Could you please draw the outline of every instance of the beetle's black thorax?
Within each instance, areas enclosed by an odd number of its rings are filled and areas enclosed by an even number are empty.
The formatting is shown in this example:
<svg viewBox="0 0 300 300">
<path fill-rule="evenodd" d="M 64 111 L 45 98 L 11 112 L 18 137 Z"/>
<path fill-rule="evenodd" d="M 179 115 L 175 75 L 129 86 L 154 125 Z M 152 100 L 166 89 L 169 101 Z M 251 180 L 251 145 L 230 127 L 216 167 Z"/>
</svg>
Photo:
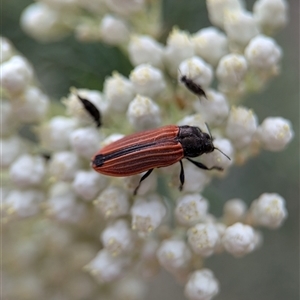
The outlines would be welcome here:
<svg viewBox="0 0 300 300">
<path fill-rule="evenodd" d="M 180 142 L 183 148 L 185 158 L 186 157 L 196 157 L 202 155 L 202 154 L 211 152 L 214 150 L 214 146 L 211 138 L 208 134 L 201 131 L 200 128 L 192 126 L 184 125 L 186 126 L 179 126 L 179 131 L 177 136 L 178 142 Z"/>
</svg>

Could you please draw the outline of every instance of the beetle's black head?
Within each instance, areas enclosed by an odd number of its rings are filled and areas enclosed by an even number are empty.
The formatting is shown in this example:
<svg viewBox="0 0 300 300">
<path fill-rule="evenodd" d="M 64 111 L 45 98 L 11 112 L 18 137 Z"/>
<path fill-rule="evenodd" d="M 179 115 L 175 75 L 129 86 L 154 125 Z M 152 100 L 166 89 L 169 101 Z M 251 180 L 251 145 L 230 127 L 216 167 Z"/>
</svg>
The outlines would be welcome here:
<svg viewBox="0 0 300 300">
<path fill-rule="evenodd" d="M 201 131 L 201 129 L 197 127 L 185 125 L 185 126 L 179 126 L 178 140 L 181 144 L 183 148 L 185 158 L 186 157 L 196 157 L 201 155 L 205 153 L 209 153 L 213 151 L 215 149 L 211 135 Z"/>
</svg>

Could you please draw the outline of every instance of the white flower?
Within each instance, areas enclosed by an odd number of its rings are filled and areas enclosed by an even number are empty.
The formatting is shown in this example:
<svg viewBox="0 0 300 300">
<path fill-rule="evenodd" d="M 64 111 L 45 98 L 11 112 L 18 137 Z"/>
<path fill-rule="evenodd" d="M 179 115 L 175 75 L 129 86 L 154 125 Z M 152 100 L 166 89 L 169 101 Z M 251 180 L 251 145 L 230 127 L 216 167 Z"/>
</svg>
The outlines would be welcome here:
<svg viewBox="0 0 300 300">
<path fill-rule="evenodd" d="M 191 225 L 204 219 L 206 216 L 208 209 L 209 204 L 207 200 L 197 193 L 193 194 L 187 194 L 183 196 L 180 197 L 177 201 L 177 203 L 175 211 L 176 218 L 178 222 L 184 225 Z"/>
<path fill-rule="evenodd" d="M 27 123 L 36 122 L 41 122 L 47 113 L 49 102 L 48 96 L 45 95 L 39 88 L 30 86 L 25 89 L 23 95 L 16 98 L 12 99 L 12 105 L 15 117 L 21 122 Z"/>
<path fill-rule="evenodd" d="M 106 227 L 101 234 L 101 240 L 104 247 L 112 256 L 117 256 L 121 254 L 128 253 L 133 249 L 134 245 L 134 240 L 133 233 L 131 230 L 127 221 L 121 219 L 116 221 L 112 224 Z"/>
<path fill-rule="evenodd" d="M 81 170 L 77 172 L 76 173 L 76 174 L 72 185 L 77 195 L 81 197 L 83 199 L 87 201 L 92 200 L 94 200 L 97 195 L 107 184 L 107 177 L 98 173 L 97 173 L 93 170 L 83 171 L 85 170 Z"/>
<path fill-rule="evenodd" d="M 14 214 L 21 218 L 30 217 L 37 214 L 40 210 L 40 205 L 43 200 L 45 196 L 43 192 L 35 189 L 29 189 L 27 190 L 13 190 L 7 195 L 3 201 L 3 206 L 4 210 L 9 214 Z"/>
<path fill-rule="evenodd" d="M 226 251 L 237 257 L 240 257 L 253 251 L 256 243 L 256 238 L 254 230 L 251 226 L 240 223 L 236 223 L 226 228 L 225 232 L 224 232 L 222 241 Z"/>
<path fill-rule="evenodd" d="M 18 95 L 24 91 L 27 86 L 33 78 L 33 70 L 31 66 L 28 61 L 24 58 L 17 55 L 12 57 L 8 60 L 1 64 L 0 83 L 2 88 L 7 91 L 11 95 Z"/>
<path fill-rule="evenodd" d="M 105 15 L 101 22 L 100 26 L 100 30 L 101 38 L 105 43 L 112 45 L 120 45 L 126 42 L 129 38 L 129 33 L 130 33 L 126 23 L 122 20 L 114 17 L 111 15 Z"/>
<path fill-rule="evenodd" d="M 285 200 L 279 195 L 275 193 L 264 193 L 257 199 L 253 202 L 250 208 L 250 212 L 251 216 L 256 224 L 269 228 L 274 229 L 280 227 L 287 216 L 287 211 L 285 205 Z"/>
<path fill-rule="evenodd" d="M 145 5 L 145 0 L 105 0 L 105 2 L 109 9 L 116 13 L 121 15 L 128 16 L 128 18 L 130 14 L 133 14 L 143 10 L 143 9 Z"/>
<path fill-rule="evenodd" d="M 85 269 L 91 273 L 100 283 L 109 283 L 114 281 L 125 275 L 130 263 L 130 259 L 126 257 L 122 256 L 112 256 L 106 249 L 102 249 L 97 255 L 89 264 L 85 266 Z"/>
<path fill-rule="evenodd" d="M 160 125 L 161 122 L 159 106 L 149 98 L 143 96 L 137 95 L 134 99 L 129 105 L 127 113 L 127 117 L 131 125 L 138 131 L 154 128 Z"/>
<path fill-rule="evenodd" d="M 184 60 L 194 56 L 195 53 L 193 44 L 188 33 L 183 31 L 180 31 L 177 29 L 175 27 L 169 35 L 166 43 L 167 43 L 164 53 L 165 62 L 171 74 L 175 76 L 177 72 L 179 64 Z"/>
<path fill-rule="evenodd" d="M 19 136 L 11 136 L 9 137 L 0 139 L 0 146 L 1 144 L 0 151 L 0 164 L 2 168 L 4 168 L 10 166 L 17 158 L 20 154 L 27 150 L 23 142 Z"/>
<path fill-rule="evenodd" d="M 289 7 L 288 1 L 282 0 L 258 0 L 254 2 L 253 11 L 254 17 L 257 23 L 264 32 L 268 33 L 272 33 L 285 26 L 288 21 L 289 16 L 288 15 L 288 5 Z"/>
<path fill-rule="evenodd" d="M 195 56 L 192 57 L 181 62 L 179 66 L 178 77 L 178 81 L 181 82 L 181 77 L 184 75 L 195 83 L 199 85 L 205 89 L 206 88 L 211 84 L 213 78 L 213 74 L 212 67 L 204 61 L 199 57 Z"/>
<path fill-rule="evenodd" d="M 183 191 L 187 193 L 192 193 L 201 192 L 210 181 L 211 180 L 210 175 L 211 177 L 210 172 L 212 171 L 203 170 L 199 168 L 190 162 L 184 160 L 184 164 L 185 182 L 183 187 Z M 175 175 L 179 177 L 179 173 Z"/>
<path fill-rule="evenodd" d="M 43 3 L 38 2 L 28 5 L 22 13 L 20 22 L 22 28 L 27 34 L 40 41 L 45 42 L 56 41 L 62 38 L 68 33 L 70 29 L 64 23 L 64 14 L 59 12 L 59 10 L 56 10 Z"/>
<path fill-rule="evenodd" d="M 202 115 L 203 114 L 196 114 L 192 115 L 188 115 L 186 116 L 182 119 L 177 122 L 177 125 L 180 126 L 186 125 L 199 127 L 202 131 L 207 129 L 204 118 Z"/>
<path fill-rule="evenodd" d="M 163 241 L 157 251 L 157 257 L 160 263 L 164 268 L 170 272 L 175 272 L 183 268 L 186 268 L 190 262 L 192 254 L 189 248 L 186 243 L 182 240 L 172 238 Z"/>
<path fill-rule="evenodd" d="M 159 69 L 155 68 L 147 64 L 143 64 L 138 66 L 132 71 L 130 75 L 130 79 L 133 85 L 135 92 L 144 96 L 152 97 L 156 97 L 166 88 L 166 84 L 162 73 Z"/>
<path fill-rule="evenodd" d="M 187 231 L 188 241 L 189 244 L 194 252 L 195 253 L 200 255 L 204 257 L 207 257 L 213 254 L 216 247 L 218 243 L 220 238 L 217 230 L 214 224 L 209 224 L 211 223 L 205 224 L 199 223 L 194 226 Z"/>
<path fill-rule="evenodd" d="M 70 143 L 72 148 L 76 154 L 90 160 L 92 156 L 93 155 L 99 150 L 100 144 L 101 136 L 96 128 L 92 127 L 87 127 L 85 128 L 79 128 L 73 131 L 70 135 Z"/>
<path fill-rule="evenodd" d="M 220 59 L 216 72 L 217 79 L 219 80 L 221 89 L 235 88 L 241 84 L 242 83 L 247 71 L 247 62 L 244 56 L 236 54 L 229 54 L 225 56 Z"/>
<path fill-rule="evenodd" d="M 213 152 L 205 154 L 202 155 L 202 162 L 209 168 L 215 166 L 223 168 L 225 170 L 233 164 L 234 158 L 234 150 L 233 146 L 229 140 L 228 139 L 220 138 L 215 138 L 213 142 L 214 146 L 222 151 L 223 152 L 221 152 L 216 149 Z M 228 157 L 224 156 L 225 153 Z M 218 174 L 223 174 L 219 172 L 218 172 Z M 230 159 L 227 158 L 229 157 Z"/>
<path fill-rule="evenodd" d="M 14 117 L 14 113 L 13 109 L 12 104 L 11 102 L 4 99 L 1 99 L 0 105 L 1 117 L 0 119 L 1 137 L 9 136 L 15 132 L 18 125 L 18 120 Z"/>
<path fill-rule="evenodd" d="M 224 94 L 211 89 L 209 89 L 206 93 L 208 101 L 196 101 L 194 105 L 194 106 L 196 110 L 197 111 L 202 114 L 204 120 L 211 126 L 218 126 L 222 124 L 228 116 L 229 114 L 229 106 L 225 95 Z"/>
<path fill-rule="evenodd" d="M 248 62 L 249 66 L 257 70 L 271 70 L 277 67 L 282 55 L 282 51 L 281 49 L 272 38 L 262 35 L 258 35 L 250 41 L 248 45 L 245 50 L 245 56 Z"/>
<path fill-rule="evenodd" d="M 141 197 L 137 197 L 131 209 L 132 223 L 132 229 L 137 231 L 142 234 L 146 235 L 150 233 L 156 229 L 161 223 L 166 213 L 166 207 L 162 204 L 159 196 L 155 194 L 151 194 L 147 198 Z"/>
<path fill-rule="evenodd" d="M 195 53 L 206 61 L 213 66 L 216 66 L 221 58 L 229 53 L 228 46 L 228 41 L 226 36 L 215 27 L 210 27 L 199 30 L 192 36 L 192 40 L 195 46 Z"/>
<path fill-rule="evenodd" d="M 24 154 L 14 161 L 10 167 L 10 178 L 17 187 L 22 188 L 33 186 L 37 186 L 42 184 L 46 172 L 45 165 L 45 161 L 42 157 L 36 156 L 32 156 L 28 154 Z"/>
<path fill-rule="evenodd" d="M 110 144 L 124 137 L 124 135 L 119 133 L 114 133 L 110 135 L 105 138 L 101 143 L 101 148 Z"/>
<path fill-rule="evenodd" d="M 259 32 L 252 14 L 249 12 L 241 10 L 236 11 L 229 11 L 225 12 L 224 21 L 224 28 L 230 42 L 242 48 L 247 45 L 250 40 L 259 33 Z"/>
<path fill-rule="evenodd" d="M 68 151 L 60 151 L 62 152 L 57 152 L 53 154 L 49 163 L 49 172 L 50 176 L 53 176 L 55 180 L 69 181 L 73 180 L 76 173 L 79 170 L 80 166 L 80 162 L 78 157 L 75 153 Z"/>
<path fill-rule="evenodd" d="M 113 112 L 118 112 L 123 113 L 128 109 L 128 104 L 132 101 L 135 95 L 134 92 L 134 88 L 132 82 L 125 77 L 118 73 L 114 72 L 112 77 L 107 78 L 104 83 L 104 93 L 106 98 L 108 102 L 108 109 Z"/>
<path fill-rule="evenodd" d="M 243 10 L 243 1 L 239 0 L 207 0 L 206 2 L 209 18 L 211 23 L 216 26 L 222 28 L 223 28 L 223 25 L 226 11 L 227 12 Z"/>
<path fill-rule="evenodd" d="M 1 64 L 6 61 L 8 60 L 14 55 L 15 51 L 14 47 L 8 39 L 4 37 L 0 37 L 0 49 L 1 53 L 0 58 L 0 62 Z"/>
<path fill-rule="evenodd" d="M 120 216 L 126 215 L 129 211 L 129 198 L 125 190 L 117 187 L 108 187 L 103 191 L 101 193 L 95 201 L 94 203 L 101 213 L 106 219 L 111 218 L 111 219 L 116 218 Z"/>
<path fill-rule="evenodd" d="M 264 149 L 272 151 L 282 151 L 292 139 L 294 135 L 290 121 L 280 117 L 270 117 L 265 119 L 259 127 L 258 126 L 257 132 L 259 139 Z"/>
<path fill-rule="evenodd" d="M 135 35 L 131 37 L 128 47 L 129 56 L 131 63 L 135 66 L 148 63 L 154 67 L 159 68 L 163 68 L 163 46 L 151 37 L 144 35 Z"/>
<path fill-rule="evenodd" d="M 227 137 L 231 140 L 235 147 L 240 149 L 250 144 L 252 140 L 253 135 L 257 128 L 257 118 L 253 111 L 244 107 L 232 107 L 227 123 L 226 129 L 226 133 Z"/>
<path fill-rule="evenodd" d="M 67 150 L 69 147 L 70 141 L 69 143 L 70 136 L 72 132 L 76 127 L 76 121 L 72 119 L 65 117 L 61 116 L 57 116 L 52 118 L 48 124 L 42 125 L 39 131 L 39 137 L 41 141 L 42 146 L 49 150 L 58 151 Z"/>
<path fill-rule="evenodd" d="M 76 200 L 76 196 L 72 189 L 71 184 L 64 182 L 59 182 L 53 185 L 52 185 L 49 191 L 49 198 L 46 205 L 47 205 L 46 214 L 60 221 L 70 223 L 77 223 L 81 221 L 87 214 L 87 209 L 83 203 Z"/>
<path fill-rule="evenodd" d="M 190 278 L 186 284 L 184 292 L 185 296 L 190 300 L 209 300 L 213 298 L 219 291 L 219 285 L 218 281 L 214 276 L 214 275 L 211 270 L 207 269 L 200 269 L 202 270 L 197 270 L 191 274 Z"/>
<path fill-rule="evenodd" d="M 245 216 L 247 208 L 245 202 L 240 199 L 233 199 L 226 201 L 226 203 L 224 204 L 223 213 L 223 217 L 226 224 L 234 224 L 234 223 L 242 221 L 242 220 Z"/>
</svg>

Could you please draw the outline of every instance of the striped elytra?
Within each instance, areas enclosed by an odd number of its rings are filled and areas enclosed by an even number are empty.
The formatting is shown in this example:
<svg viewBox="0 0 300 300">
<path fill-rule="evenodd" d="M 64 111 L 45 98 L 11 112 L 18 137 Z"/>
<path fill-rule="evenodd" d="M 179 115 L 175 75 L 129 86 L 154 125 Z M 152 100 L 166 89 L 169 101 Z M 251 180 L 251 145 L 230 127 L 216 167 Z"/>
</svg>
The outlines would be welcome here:
<svg viewBox="0 0 300 300">
<path fill-rule="evenodd" d="M 201 169 L 211 170 L 212 169 L 223 170 L 219 167 L 215 167 L 209 168 L 199 162 L 191 160 L 190 157 L 196 157 L 219 149 L 214 147 L 211 135 L 203 132 L 197 127 L 185 125 L 185 126 L 168 125 L 163 127 L 136 133 L 126 136 L 100 149 L 92 159 L 92 166 L 98 172 L 107 175 L 117 177 L 123 177 L 138 174 L 147 171 L 141 178 L 140 183 L 148 177 L 154 168 L 167 167 L 179 161 L 181 166 L 180 177 L 181 186 L 179 187 L 181 191 L 184 182 L 184 172 L 182 162 L 183 157 L 187 159 Z M 136 194 L 139 184 L 134 193 Z"/>
</svg>

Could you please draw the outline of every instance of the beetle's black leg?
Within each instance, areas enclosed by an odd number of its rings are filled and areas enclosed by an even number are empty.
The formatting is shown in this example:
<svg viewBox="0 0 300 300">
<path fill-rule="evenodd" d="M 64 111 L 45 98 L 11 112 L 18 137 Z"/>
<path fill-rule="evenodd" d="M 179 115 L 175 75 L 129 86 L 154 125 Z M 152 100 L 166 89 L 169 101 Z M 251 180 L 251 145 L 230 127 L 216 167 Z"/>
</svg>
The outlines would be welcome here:
<svg viewBox="0 0 300 300">
<path fill-rule="evenodd" d="M 134 194 L 135 196 L 140 186 L 142 181 L 146 179 L 151 173 L 153 171 L 153 167 L 152 169 L 148 170 L 141 178 L 137 187 L 136 187 L 134 191 Z"/>
<path fill-rule="evenodd" d="M 217 169 L 215 170 L 223 171 L 223 168 L 216 166 L 212 166 L 214 167 L 209 168 L 203 164 L 199 162 L 193 160 L 187 157 L 186 158 L 186 159 L 193 163 L 195 165 L 199 168 L 207 170 Z"/>
<path fill-rule="evenodd" d="M 180 163 L 181 168 L 180 173 L 180 183 L 179 190 L 181 191 L 183 187 L 185 179 L 184 170 L 182 162 L 182 160 L 179 161 Z"/>
</svg>

